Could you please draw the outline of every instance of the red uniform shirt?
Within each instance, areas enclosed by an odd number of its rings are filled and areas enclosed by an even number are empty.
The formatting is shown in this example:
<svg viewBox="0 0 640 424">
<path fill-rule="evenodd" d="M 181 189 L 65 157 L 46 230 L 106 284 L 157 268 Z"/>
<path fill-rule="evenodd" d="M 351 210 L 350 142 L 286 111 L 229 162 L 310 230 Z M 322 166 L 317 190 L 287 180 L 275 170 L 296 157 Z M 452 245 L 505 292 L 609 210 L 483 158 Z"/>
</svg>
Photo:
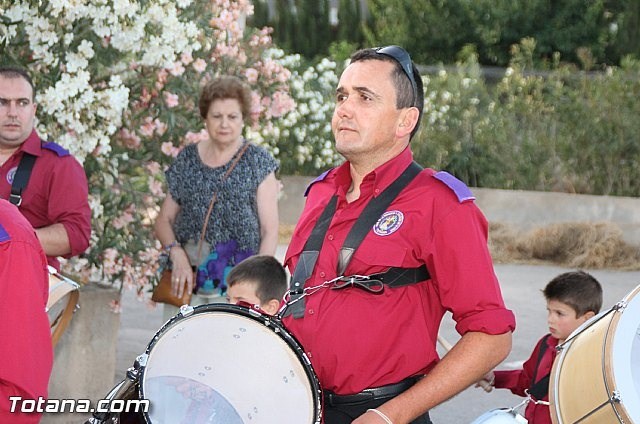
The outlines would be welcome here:
<svg viewBox="0 0 640 424">
<path fill-rule="evenodd" d="M 10 413 L 11 403 L 9 396 L 19 396 L 24 399 L 37 400 L 39 396 L 46 398 L 48 383 L 52 368 L 53 358 L 49 321 L 45 311 L 48 294 L 48 276 L 46 258 L 31 226 L 15 207 L 4 200 L 0 199 L 0 423 L 39 423 L 40 414 L 28 414 Z"/>
<path fill-rule="evenodd" d="M 512 393 L 521 396 L 526 396 L 525 389 L 529 389 L 534 383 L 540 380 L 550 373 L 557 353 L 555 348 L 558 343 L 558 339 L 551 336 L 546 339 L 547 347 L 541 359 L 536 373 L 536 366 L 538 362 L 539 353 L 544 337 L 538 342 L 530 357 L 523 365 L 523 369 L 519 370 L 505 371 L 494 371 L 495 379 L 494 384 L 496 388 L 501 388 L 510 389 Z M 549 407 L 550 406 L 531 402 L 527 406 L 525 412 L 525 417 L 530 424 L 552 424 Z M 548 394 L 543 398 L 538 400 L 549 402 L 549 398 Z M 535 382 L 532 380 L 535 372 Z"/>
<path fill-rule="evenodd" d="M 19 209 L 35 229 L 58 223 L 64 224 L 71 247 L 70 256 L 75 256 L 85 251 L 89 244 L 91 229 L 91 212 L 88 202 L 88 185 L 83 166 L 65 150 L 54 143 L 43 144 L 34 130 L 21 146 L 0 168 L 0 198 L 9 199 L 14 176 L 24 152 L 33 154 L 36 158 L 28 184 L 22 194 L 22 202 Z M 59 261 L 54 257 L 48 257 L 48 263 L 59 269 Z"/>
<path fill-rule="evenodd" d="M 440 323 L 445 311 L 452 311 L 460 335 L 472 330 L 498 335 L 515 329 L 514 314 L 505 308 L 487 245 L 487 222 L 472 200 L 459 199 L 449 186 L 436 178 L 434 170 L 424 170 L 397 197 L 387 209 L 388 225 L 369 232 L 355 253 L 345 273 L 366 275 L 385 271 L 390 267 L 416 268 L 425 263 L 431 276 L 430 280 L 398 288 L 388 288 L 378 295 L 353 287 L 340 290 L 324 288 L 305 298 L 306 303 L 305 316 L 299 319 L 288 316 L 283 322 L 304 347 L 323 388 L 342 394 L 357 393 L 366 388 L 377 387 L 398 382 L 407 377 L 427 373 L 439 360 L 435 346 Z M 338 253 L 348 232 L 372 196 L 376 196 L 392 183 L 412 161 L 411 151 L 407 148 L 402 154 L 367 175 L 360 186 L 360 199 L 348 204 L 345 197 L 351 182 L 348 163 L 331 171 L 310 187 L 307 201 L 286 254 L 285 263 L 292 272 L 317 219 L 332 196 L 338 194 L 337 208 L 327 233 L 313 273 L 305 287 L 315 286 L 336 277 Z"/>
</svg>

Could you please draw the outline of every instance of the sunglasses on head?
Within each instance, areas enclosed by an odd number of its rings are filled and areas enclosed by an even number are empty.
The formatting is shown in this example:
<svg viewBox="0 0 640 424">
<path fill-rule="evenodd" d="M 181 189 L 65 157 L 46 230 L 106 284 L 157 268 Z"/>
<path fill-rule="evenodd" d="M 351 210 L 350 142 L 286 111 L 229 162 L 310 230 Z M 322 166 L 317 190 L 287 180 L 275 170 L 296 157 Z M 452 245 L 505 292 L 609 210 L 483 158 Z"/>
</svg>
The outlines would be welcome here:
<svg viewBox="0 0 640 424">
<path fill-rule="evenodd" d="M 374 48 L 373 50 L 378 54 L 384 55 L 392 58 L 401 65 L 402 69 L 409 79 L 411 83 L 413 91 L 414 104 L 417 99 L 417 85 L 413 75 L 413 70 L 412 61 L 408 52 L 399 46 L 392 45 L 390 46 Z"/>
</svg>

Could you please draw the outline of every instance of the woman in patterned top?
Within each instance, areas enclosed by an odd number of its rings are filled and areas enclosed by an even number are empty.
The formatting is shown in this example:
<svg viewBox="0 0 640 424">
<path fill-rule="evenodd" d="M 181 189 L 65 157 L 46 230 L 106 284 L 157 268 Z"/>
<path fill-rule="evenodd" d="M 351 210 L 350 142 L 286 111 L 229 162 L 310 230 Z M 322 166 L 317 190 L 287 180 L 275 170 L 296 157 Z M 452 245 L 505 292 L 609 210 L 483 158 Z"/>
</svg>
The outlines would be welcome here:
<svg viewBox="0 0 640 424">
<path fill-rule="evenodd" d="M 225 276 L 232 266 L 248 256 L 258 254 L 275 255 L 278 235 L 278 215 L 277 202 L 278 182 L 275 176 L 278 166 L 276 160 L 263 148 L 250 144 L 242 137 L 244 119 L 250 116 L 251 96 L 248 87 L 235 77 L 225 76 L 214 79 L 205 85 L 200 94 L 199 109 L 209 136 L 207 140 L 186 146 L 166 172 L 168 191 L 155 224 L 155 233 L 169 255 L 173 270 L 172 292 L 179 297 L 186 290 L 194 291 L 191 304 L 211 303 L 211 295 L 225 295 Z M 217 198 L 210 216 L 201 250 L 198 246 L 205 218 L 214 192 Z M 223 177 L 241 153 L 240 159 L 226 178 Z M 177 310 L 165 307 L 165 316 L 171 316 Z"/>
</svg>

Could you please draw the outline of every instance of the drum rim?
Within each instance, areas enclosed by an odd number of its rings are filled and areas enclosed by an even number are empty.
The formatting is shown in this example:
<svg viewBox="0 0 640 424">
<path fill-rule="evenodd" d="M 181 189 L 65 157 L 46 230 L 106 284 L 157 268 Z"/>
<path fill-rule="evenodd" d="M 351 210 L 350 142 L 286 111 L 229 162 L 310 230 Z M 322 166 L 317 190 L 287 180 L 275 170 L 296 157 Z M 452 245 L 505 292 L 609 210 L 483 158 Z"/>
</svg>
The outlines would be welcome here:
<svg viewBox="0 0 640 424">
<path fill-rule="evenodd" d="M 201 314 L 227 312 L 249 318 L 268 328 L 284 341 L 298 359 L 304 371 L 311 388 L 314 409 L 313 413 L 314 419 L 313 424 L 320 424 L 322 420 L 322 392 L 318 378 L 302 346 L 277 317 L 264 314 L 257 310 L 245 306 L 221 303 L 212 303 L 193 307 L 193 312 L 185 316 L 180 312 L 166 322 L 156 333 L 147 346 L 145 354 L 148 358 L 161 337 L 178 322 L 189 319 Z M 144 394 L 143 383 L 146 372 L 146 364 L 139 366 L 137 390 L 140 399 L 145 399 Z M 149 413 L 145 411 L 144 418 L 147 423 L 151 423 Z"/>
</svg>

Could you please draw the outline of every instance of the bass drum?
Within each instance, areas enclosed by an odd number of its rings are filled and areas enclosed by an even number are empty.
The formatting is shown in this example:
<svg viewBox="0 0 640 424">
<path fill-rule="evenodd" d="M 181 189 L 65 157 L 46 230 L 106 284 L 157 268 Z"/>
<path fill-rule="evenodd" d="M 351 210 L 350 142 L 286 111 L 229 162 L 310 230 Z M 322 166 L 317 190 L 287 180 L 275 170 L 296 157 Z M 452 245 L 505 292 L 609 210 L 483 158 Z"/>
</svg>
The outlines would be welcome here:
<svg viewBox="0 0 640 424">
<path fill-rule="evenodd" d="M 639 424 L 640 418 L 640 286 L 638 286 L 621 301 L 608 311 L 602 312 L 576 329 L 563 344 L 558 346 L 560 353 L 556 356 L 550 378 L 550 409 L 553 424 L 576 423 L 592 424 L 611 423 Z"/>
<path fill-rule="evenodd" d="M 491 410 L 485 413 L 473 421 L 471 424 L 527 424 L 528 420 L 521 415 L 514 411 L 513 408 L 501 408 Z"/>
<path fill-rule="evenodd" d="M 202 424 L 317 424 L 321 423 L 321 390 L 316 376 L 300 345 L 276 318 L 242 306 L 223 304 L 208 304 L 194 307 L 186 305 L 156 333 L 144 353 L 136 359 L 134 366 L 127 371 L 127 378 L 113 388 L 105 398 L 115 405 L 126 406 L 129 399 L 139 402 L 149 401 L 148 411 L 138 407 L 134 412 L 94 413 L 88 424 L 174 424 L 179 423 Z"/>
<path fill-rule="evenodd" d="M 321 392 L 318 381 L 303 350 L 291 334 L 283 327 L 278 319 L 243 306 L 223 304 L 210 304 L 195 307 L 183 306 L 180 313 L 165 324 L 151 341 L 145 354 L 138 358 L 140 366 L 139 398 L 151 400 L 150 410 L 146 417 L 150 423 L 171 423 L 280 424 L 284 423 L 317 424 L 321 422 Z"/>
</svg>

